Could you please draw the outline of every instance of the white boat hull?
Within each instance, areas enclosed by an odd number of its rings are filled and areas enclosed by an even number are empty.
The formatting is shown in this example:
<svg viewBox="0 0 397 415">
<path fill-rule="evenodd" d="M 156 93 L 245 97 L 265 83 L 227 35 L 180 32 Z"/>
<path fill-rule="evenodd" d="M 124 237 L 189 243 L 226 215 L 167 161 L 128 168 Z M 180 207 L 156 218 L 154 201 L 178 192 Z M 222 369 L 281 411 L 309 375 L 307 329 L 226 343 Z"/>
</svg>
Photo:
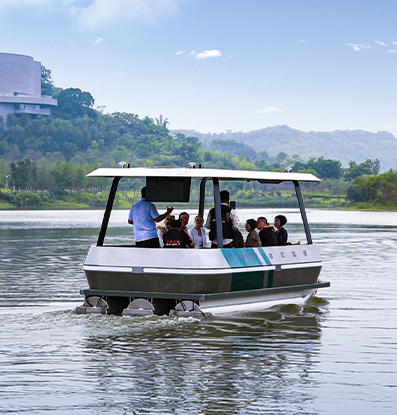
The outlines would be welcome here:
<svg viewBox="0 0 397 415">
<path fill-rule="evenodd" d="M 313 245 L 291 245 L 280 247 L 249 248 L 235 249 L 204 249 L 200 250 L 178 249 L 159 249 L 128 247 L 92 247 L 83 266 L 90 288 L 81 292 L 88 298 L 94 295 L 109 299 L 116 298 L 131 301 L 137 298 L 146 298 L 153 302 L 155 314 L 160 314 L 178 302 L 190 300 L 195 302 L 203 312 L 218 314 L 237 311 L 260 310 L 279 304 L 291 303 L 302 304 L 316 292 L 318 288 L 326 285 L 317 283 L 322 264 L 317 248 Z"/>
</svg>

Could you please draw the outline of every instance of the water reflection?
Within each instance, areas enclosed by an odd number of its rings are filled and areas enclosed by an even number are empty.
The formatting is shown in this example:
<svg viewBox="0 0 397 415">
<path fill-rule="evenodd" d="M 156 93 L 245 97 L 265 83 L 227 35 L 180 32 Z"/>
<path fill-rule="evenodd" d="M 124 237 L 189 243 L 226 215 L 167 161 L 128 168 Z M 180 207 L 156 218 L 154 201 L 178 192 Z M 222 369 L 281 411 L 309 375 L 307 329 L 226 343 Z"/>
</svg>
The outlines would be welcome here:
<svg viewBox="0 0 397 415">
<path fill-rule="evenodd" d="M 289 413 L 292 407 L 306 406 L 315 399 L 316 380 L 313 376 L 321 347 L 321 333 L 320 322 L 324 312 L 314 304 L 303 309 L 292 306 L 282 307 L 273 311 L 217 318 L 207 317 L 202 321 L 167 318 L 122 318 L 116 321 L 116 331 L 87 336 L 83 346 L 87 349 L 85 372 L 96 378 L 95 394 L 106 396 L 103 406 L 110 412 L 115 399 L 120 407 L 129 410 L 141 408 L 136 413 L 195 413 L 209 414 L 222 413 Z M 92 330 L 92 319 L 86 318 L 87 329 Z"/>
</svg>

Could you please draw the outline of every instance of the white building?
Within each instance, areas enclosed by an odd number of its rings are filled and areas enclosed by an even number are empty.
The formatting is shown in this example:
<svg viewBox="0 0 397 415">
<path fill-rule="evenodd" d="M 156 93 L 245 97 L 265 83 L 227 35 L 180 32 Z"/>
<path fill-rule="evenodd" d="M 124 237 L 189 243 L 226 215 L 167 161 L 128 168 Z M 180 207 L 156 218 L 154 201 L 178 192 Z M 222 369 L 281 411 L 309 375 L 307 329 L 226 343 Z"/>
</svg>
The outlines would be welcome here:
<svg viewBox="0 0 397 415">
<path fill-rule="evenodd" d="M 0 115 L 5 121 L 8 114 L 19 114 L 44 115 L 42 116 L 50 115 L 50 106 L 57 106 L 57 100 L 49 96 L 41 96 L 41 63 L 34 61 L 32 57 L 15 54 L 0 53 Z"/>
</svg>

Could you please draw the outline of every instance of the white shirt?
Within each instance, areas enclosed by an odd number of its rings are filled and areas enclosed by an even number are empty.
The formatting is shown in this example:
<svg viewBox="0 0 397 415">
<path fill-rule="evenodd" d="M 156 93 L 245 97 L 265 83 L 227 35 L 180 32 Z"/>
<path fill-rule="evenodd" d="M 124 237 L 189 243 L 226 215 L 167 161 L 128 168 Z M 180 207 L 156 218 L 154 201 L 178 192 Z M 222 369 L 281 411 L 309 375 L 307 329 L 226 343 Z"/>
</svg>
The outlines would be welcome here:
<svg viewBox="0 0 397 415">
<path fill-rule="evenodd" d="M 205 229 L 201 228 L 202 237 L 199 236 L 198 233 L 197 229 L 193 227 L 194 228 L 189 229 L 188 232 L 195 244 L 195 248 L 200 248 L 200 242 L 202 242 L 202 244 L 201 248 L 205 248 L 210 247 L 208 241 L 207 242 L 207 237 Z"/>
</svg>

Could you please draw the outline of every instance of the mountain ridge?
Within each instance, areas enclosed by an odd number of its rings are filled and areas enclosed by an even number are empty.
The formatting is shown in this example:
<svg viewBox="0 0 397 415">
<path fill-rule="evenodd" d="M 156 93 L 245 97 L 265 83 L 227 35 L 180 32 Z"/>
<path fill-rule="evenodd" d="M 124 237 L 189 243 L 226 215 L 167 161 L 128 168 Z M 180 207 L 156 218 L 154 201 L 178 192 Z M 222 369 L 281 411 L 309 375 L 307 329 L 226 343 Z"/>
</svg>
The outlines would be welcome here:
<svg viewBox="0 0 397 415">
<path fill-rule="evenodd" d="M 374 133 L 362 130 L 337 130 L 330 132 L 318 132 L 314 131 L 304 132 L 284 125 L 280 125 L 247 132 L 206 133 L 201 133 L 194 130 L 178 129 L 171 132 L 179 132 L 189 136 L 195 136 L 205 145 L 209 146 L 213 140 L 223 139 L 234 140 L 249 146 L 258 151 L 266 151 L 272 156 L 276 156 L 279 152 L 284 152 L 291 156 L 298 155 L 305 159 L 323 157 L 327 159 L 339 159 L 346 168 L 350 160 L 354 160 L 360 163 L 368 159 L 378 158 L 380 162 L 382 171 L 396 168 L 397 162 L 397 138 L 389 132 L 381 131 Z"/>
</svg>

